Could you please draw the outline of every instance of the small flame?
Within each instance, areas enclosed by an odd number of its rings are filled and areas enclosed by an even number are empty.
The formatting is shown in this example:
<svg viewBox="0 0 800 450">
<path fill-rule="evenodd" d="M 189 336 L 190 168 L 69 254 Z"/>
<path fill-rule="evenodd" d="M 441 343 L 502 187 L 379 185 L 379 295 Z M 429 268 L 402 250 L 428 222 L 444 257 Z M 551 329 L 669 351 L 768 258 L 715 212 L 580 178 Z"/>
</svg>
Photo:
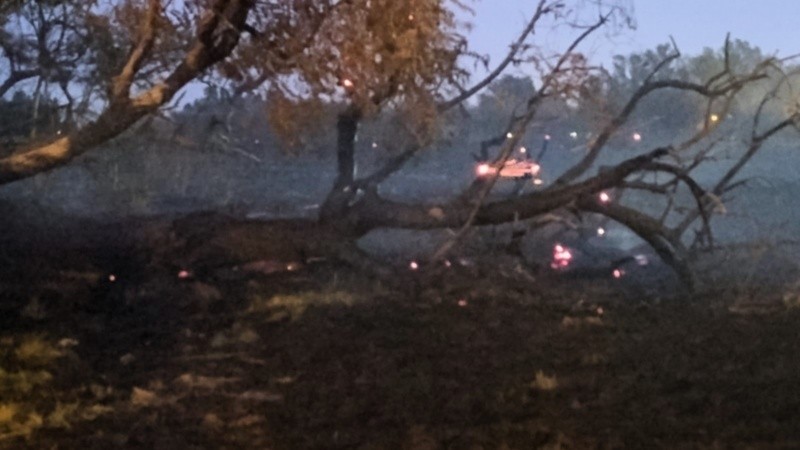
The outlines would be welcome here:
<svg viewBox="0 0 800 450">
<path fill-rule="evenodd" d="M 560 244 L 555 244 L 553 252 L 553 258 L 551 264 L 551 268 L 556 269 L 563 269 L 569 266 L 573 258 L 573 256 L 570 250 Z"/>
</svg>

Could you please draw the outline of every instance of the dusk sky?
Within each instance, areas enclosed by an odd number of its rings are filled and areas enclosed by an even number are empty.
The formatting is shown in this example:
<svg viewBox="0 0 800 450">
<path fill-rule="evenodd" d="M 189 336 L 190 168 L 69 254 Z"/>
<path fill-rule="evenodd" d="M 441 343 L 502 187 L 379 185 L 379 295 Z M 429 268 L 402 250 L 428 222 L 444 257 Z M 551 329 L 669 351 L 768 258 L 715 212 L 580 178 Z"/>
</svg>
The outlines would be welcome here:
<svg viewBox="0 0 800 450">
<path fill-rule="evenodd" d="M 669 37 L 673 36 L 683 54 L 689 55 L 698 53 L 705 47 L 721 48 L 727 32 L 731 32 L 732 38 L 741 38 L 759 47 L 767 54 L 777 53 L 780 57 L 800 53 L 800 1 L 788 0 L 633 0 L 634 16 L 638 29 L 624 31 L 616 36 L 597 39 L 582 48 L 596 63 L 608 63 L 612 54 L 623 54 L 650 49 L 661 43 L 669 42 Z M 516 33 L 520 31 L 536 5 L 537 0 L 481 0 L 472 5 L 476 13 L 472 20 L 474 28 L 470 38 L 471 46 L 481 54 L 489 54 L 493 63 L 502 59 Z M 562 36 L 553 41 L 553 36 L 547 36 L 548 43 L 559 44 L 560 49 L 569 44 Z"/>
</svg>

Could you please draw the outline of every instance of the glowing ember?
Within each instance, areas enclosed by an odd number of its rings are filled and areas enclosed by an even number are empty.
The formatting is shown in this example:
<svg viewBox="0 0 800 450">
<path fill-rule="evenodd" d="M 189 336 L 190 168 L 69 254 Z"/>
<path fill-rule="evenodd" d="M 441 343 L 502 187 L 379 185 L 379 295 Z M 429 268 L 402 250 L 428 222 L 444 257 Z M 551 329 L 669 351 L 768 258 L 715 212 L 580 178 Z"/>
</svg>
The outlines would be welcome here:
<svg viewBox="0 0 800 450">
<path fill-rule="evenodd" d="M 410 270 L 418 270 L 419 266 L 419 264 L 415 261 L 411 261 L 409 265 Z"/>
<path fill-rule="evenodd" d="M 527 151 L 528 150 L 524 147 L 520 147 L 519 151 L 521 152 L 519 153 L 525 154 Z"/>
<path fill-rule="evenodd" d="M 467 300 L 465 299 L 459 299 L 457 303 L 459 307 L 466 307 L 468 304 Z"/>
<path fill-rule="evenodd" d="M 579 134 L 575 131 L 571 131 L 569 135 L 572 139 L 577 139 L 578 135 Z"/>
<path fill-rule="evenodd" d="M 490 165 L 486 163 L 481 163 L 483 164 L 479 164 L 476 168 L 476 174 L 479 176 L 485 176 L 491 173 L 492 173 L 492 169 Z"/>
<path fill-rule="evenodd" d="M 718 122 L 719 120 L 719 116 L 716 114 L 711 114 L 710 117 L 709 116 L 711 122 Z"/>
<path fill-rule="evenodd" d="M 606 203 L 610 202 L 611 199 L 610 195 L 605 192 L 601 192 L 598 197 L 601 203 Z"/>
<path fill-rule="evenodd" d="M 597 235 L 600 236 L 604 236 L 606 232 L 604 228 L 600 227 L 597 230 Z"/>
<path fill-rule="evenodd" d="M 508 139 L 512 139 L 514 137 L 513 134 L 514 133 L 508 132 L 506 136 Z"/>
<path fill-rule="evenodd" d="M 116 275 L 112 274 L 109 274 L 108 279 L 111 282 L 115 282 L 117 279 Z"/>
<path fill-rule="evenodd" d="M 559 244 L 555 244 L 553 252 L 553 258 L 551 262 L 551 268 L 558 270 L 567 268 L 570 264 L 573 258 L 571 251 L 567 248 Z"/>
<path fill-rule="evenodd" d="M 625 275 L 625 272 L 621 269 L 614 269 L 614 270 L 612 273 L 612 274 L 614 278 L 618 279 Z"/>
<path fill-rule="evenodd" d="M 637 142 L 641 141 L 642 137 L 640 133 L 636 132 L 637 133 L 633 133 L 632 138 L 633 140 Z"/>
<path fill-rule="evenodd" d="M 348 79 L 344 79 L 343 81 L 342 79 L 342 85 L 346 88 L 350 88 L 354 87 L 354 84 L 352 80 Z"/>
<path fill-rule="evenodd" d="M 177 275 L 178 278 L 181 279 L 187 279 L 191 277 L 191 273 L 189 271 L 185 270 L 180 270 Z"/>
</svg>

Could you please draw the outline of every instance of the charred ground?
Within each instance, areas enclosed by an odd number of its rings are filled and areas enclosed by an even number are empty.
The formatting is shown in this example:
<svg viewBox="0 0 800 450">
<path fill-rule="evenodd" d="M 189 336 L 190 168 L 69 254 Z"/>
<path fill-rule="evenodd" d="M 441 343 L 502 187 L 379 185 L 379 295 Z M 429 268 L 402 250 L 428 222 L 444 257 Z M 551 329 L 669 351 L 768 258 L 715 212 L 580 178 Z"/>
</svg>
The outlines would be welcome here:
<svg viewBox="0 0 800 450">
<path fill-rule="evenodd" d="M 296 271 L 219 270 L 187 279 L 178 279 L 174 266 L 153 260 L 154 250 L 131 244 L 126 236 L 141 236 L 142 230 L 163 230 L 171 218 L 108 224 L 59 218 L 60 228 L 41 234 L 33 224 L 18 223 L 3 249 L 3 258 L 21 263 L 5 266 L 2 274 L 0 448 L 410 448 L 703 448 L 732 447 L 787 448 L 800 442 L 794 419 L 798 406 L 798 315 L 788 272 L 777 278 L 774 247 L 757 259 L 752 252 L 719 253 L 697 263 L 708 283 L 696 296 L 663 294 L 677 291 L 667 273 L 660 270 L 618 280 L 609 277 L 553 276 L 500 253 L 473 255 L 434 278 L 398 265 L 396 280 L 382 280 L 336 261 L 321 261 Z M 724 267 L 739 267 L 740 274 L 719 270 L 726 255 L 731 258 Z M 163 233 L 157 246 L 181 237 Z M 208 217 L 194 216 L 199 228 L 207 228 Z"/>
</svg>

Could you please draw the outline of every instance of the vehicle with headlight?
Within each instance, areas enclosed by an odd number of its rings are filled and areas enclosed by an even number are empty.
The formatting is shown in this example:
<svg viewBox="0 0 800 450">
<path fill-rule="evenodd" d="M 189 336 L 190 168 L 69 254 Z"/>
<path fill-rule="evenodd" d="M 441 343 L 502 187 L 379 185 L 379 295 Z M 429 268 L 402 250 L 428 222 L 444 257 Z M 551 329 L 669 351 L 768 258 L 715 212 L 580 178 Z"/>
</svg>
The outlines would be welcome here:
<svg viewBox="0 0 800 450">
<path fill-rule="evenodd" d="M 476 168 L 476 174 L 481 177 L 494 175 L 499 172 L 498 176 L 502 178 L 525 179 L 533 178 L 539 174 L 541 167 L 535 161 L 522 159 L 521 160 L 511 158 L 501 165 L 496 165 L 485 162 L 479 163 Z"/>
</svg>

